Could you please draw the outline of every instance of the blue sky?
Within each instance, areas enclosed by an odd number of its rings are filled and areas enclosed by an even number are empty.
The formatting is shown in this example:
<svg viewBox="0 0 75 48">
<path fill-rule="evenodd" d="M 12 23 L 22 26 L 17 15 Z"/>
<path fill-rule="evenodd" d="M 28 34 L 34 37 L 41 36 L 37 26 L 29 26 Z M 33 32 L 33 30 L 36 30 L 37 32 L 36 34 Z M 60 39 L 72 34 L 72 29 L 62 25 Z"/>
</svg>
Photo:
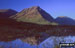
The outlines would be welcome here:
<svg viewBox="0 0 75 48">
<path fill-rule="evenodd" d="M 75 19 L 75 0 L 0 0 L 0 9 L 10 9 L 10 8 L 15 10 L 20 11 L 25 8 L 28 8 L 34 6 L 39 6 L 43 9 L 50 14 L 55 18 L 58 16 L 67 16 L 72 18 Z"/>
</svg>

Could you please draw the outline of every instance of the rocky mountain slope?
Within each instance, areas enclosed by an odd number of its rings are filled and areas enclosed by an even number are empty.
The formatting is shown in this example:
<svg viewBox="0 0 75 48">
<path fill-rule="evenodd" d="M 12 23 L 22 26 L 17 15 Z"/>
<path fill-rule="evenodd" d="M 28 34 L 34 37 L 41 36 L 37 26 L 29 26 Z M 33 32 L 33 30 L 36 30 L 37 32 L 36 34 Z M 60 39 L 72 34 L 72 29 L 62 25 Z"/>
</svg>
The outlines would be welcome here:
<svg viewBox="0 0 75 48">
<path fill-rule="evenodd" d="M 55 24 L 56 26 L 57 22 L 56 24 L 52 16 L 50 15 L 42 9 L 41 8 L 37 6 L 32 6 L 34 7 L 24 9 L 20 12 L 15 15 L 11 16 L 10 18 L 16 19 L 18 21 L 26 22 L 30 22 L 40 24 Z"/>
<path fill-rule="evenodd" d="M 57 23 L 59 23 L 61 25 L 75 25 L 75 20 L 66 16 L 60 16 L 55 19 Z"/>
</svg>

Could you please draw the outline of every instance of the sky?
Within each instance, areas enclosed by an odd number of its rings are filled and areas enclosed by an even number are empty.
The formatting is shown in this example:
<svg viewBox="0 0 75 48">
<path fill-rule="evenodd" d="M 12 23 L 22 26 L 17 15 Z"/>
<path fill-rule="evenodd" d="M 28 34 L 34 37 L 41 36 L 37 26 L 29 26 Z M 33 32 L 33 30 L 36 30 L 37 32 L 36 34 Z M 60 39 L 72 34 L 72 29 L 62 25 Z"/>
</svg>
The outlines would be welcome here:
<svg viewBox="0 0 75 48">
<path fill-rule="evenodd" d="M 55 18 L 59 16 L 67 16 L 71 18 L 75 19 L 75 0 L 0 0 L 0 9 L 13 9 L 19 12 L 25 8 L 28 8 L 34 6 L 39 6 L 43 9 L 53 17 Z"/>
</svg>

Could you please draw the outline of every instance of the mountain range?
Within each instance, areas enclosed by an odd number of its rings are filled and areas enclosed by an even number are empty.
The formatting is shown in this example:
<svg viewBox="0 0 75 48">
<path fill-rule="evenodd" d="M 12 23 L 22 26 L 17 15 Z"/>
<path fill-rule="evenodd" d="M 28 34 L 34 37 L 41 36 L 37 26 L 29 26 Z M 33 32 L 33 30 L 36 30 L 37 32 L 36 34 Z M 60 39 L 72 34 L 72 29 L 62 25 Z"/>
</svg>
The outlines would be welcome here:
<svg viewBox="0 0 75 48">
<path fill-rule="evenodd" d="M 19 22 L 29 22 L 39 24 L 45 24 L 56 25 L 60 24 L 58 25 L 75 25 L 75 20 L 66 16 L 60 16 L 54 19 L 51 15 L 42 9 L 38 6 L 34 6 L 32 7 L 23 9 L 21 12 L 18 12 L 14 10 L 10 9 L 0 9 L 0 18 L 7 18 L 14 19 Z"/>
<path fill-rule="evenodd" d="M 75 25 L 75 20 L 66 16 L 60 16 L 54 19 L 51 15 L 42 9 L 38 6 L 34 6 L 32 7 L 23 9 L 21 12 L 18 12 L 14 10 L 10 9 L 0 9 L 0 18 L 7 18 L 14 19 L 19 22 L 29 22 L 39 24 L 43 24 L 56 25 Z"/>
</svg>

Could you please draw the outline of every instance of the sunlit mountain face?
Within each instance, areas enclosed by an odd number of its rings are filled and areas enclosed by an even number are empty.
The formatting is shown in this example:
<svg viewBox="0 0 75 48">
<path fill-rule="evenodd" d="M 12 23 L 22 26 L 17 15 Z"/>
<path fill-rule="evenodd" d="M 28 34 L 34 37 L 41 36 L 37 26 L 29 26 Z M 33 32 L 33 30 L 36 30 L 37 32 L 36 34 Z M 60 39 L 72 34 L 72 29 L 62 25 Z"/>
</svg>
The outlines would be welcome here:
<svg viewBox="0 0 75 48">
<path fill-rule="evenodd" d="M 26 22 L 30 22 L 40 24 L 56 24 L 54 25 L 58 24 L 55 22 L 53 17 L 45 11 L 38 6 L 34 6 L 29 8 L 24 9 L 20 12 L 15 15 L 11 16 L 10 18 L 16 19 L 18 21 Z"/>
<path fill-rule="evenodd" d="M 35 6 L 28 8 L 24 9 L 20 12 L 14 11 L 16 10 L 8 9 L 0 9 L 0 48 L 60 48 L 59 45 L 60 41 L 62 43 L 74 43 L 75 41 L 75 21 L 72 19 L 68 17 L 64 16 L 57 17 L 55 20 L 50 14 L 49 14 L 44 10 L 37 6 Z"/>
</svg>

